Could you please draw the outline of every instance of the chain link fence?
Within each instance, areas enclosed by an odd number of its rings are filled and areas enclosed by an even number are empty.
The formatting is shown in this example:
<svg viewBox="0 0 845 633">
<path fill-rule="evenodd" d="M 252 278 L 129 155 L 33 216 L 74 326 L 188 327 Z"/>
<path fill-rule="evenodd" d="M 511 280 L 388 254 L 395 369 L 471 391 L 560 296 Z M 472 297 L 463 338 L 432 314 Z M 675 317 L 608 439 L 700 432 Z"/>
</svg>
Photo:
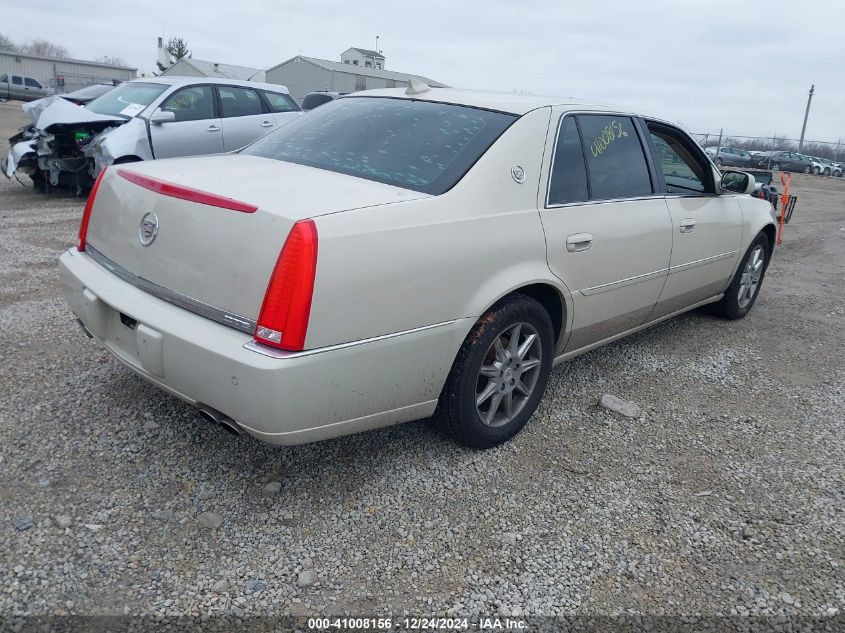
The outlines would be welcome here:
<svg viewBox="0 0 845 633">
<path fill-rule="evenodd" d="M 758 137 L 733 135 L 720 133 L 692 133 L 702 147 L 726 147 L 737 148 L 747 151 L 787 151 L 799 153 L 808 156 L 823 158 L 836 162 L 845 161 L 845 144 L 841 138 L 837 142 L 805 140 L 801 146 L 799 139 L 791 139 L 777 135 L 769 137 Z"/>
</svg>

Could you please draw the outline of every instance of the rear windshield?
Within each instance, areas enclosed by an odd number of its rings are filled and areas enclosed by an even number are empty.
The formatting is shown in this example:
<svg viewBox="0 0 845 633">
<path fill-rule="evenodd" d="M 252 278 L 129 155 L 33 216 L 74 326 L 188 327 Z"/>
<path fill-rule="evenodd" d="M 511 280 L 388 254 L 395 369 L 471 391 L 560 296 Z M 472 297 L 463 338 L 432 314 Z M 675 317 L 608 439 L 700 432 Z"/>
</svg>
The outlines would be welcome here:
<svg viewBox="0 0 845 633">
<path fill-rule="evenodd" d="M 165 84 L 138 82 L 129 82 L 119 86 L 90 102 L 86 107 L 90 110 L 100 114 L 130 118 L 136 116 L 154 101 L 169 86 Z"/>
<path fill-rule="evenodd" d="M 470 107 L 404 99 L 360 97 L 338 99 L 317 108 L 244 149 L 243 153 L 329 170 L 435 195 L 442 193 L 454 186 L 490 146 L 516 119 L 515 115 L 477 109 Z"/>
</svg>

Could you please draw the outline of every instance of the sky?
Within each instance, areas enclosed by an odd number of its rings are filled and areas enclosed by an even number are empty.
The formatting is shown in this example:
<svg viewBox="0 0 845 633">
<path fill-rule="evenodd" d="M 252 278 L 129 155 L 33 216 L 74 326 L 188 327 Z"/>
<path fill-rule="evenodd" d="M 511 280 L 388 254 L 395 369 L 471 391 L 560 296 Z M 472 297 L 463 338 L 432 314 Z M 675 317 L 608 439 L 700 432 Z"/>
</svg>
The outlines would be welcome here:
<svg viewBox="0 0 845 633">
<path fill-rule="evenodd" d="M 377 34 L 387 69 L 424 75 L 455 87 L 548 94 L 614 104 L 682 124 L 690 132 L 754 136 L 799 137 L 810 84 L 816 85 L 805 139 L 834 142 L 845 137 L 845 5 L 839 0 L 788 1 L 726 0 L 565 1 L 433 0 L 308 1 L 241 0 L 225 3 L 161 0 L 127 3 L 102 0 L 39 0 L 35 2 L 0 1 L 0 31 L 17 42 L 40 36 L 65 46 L 77 59 L 114 55 L 148 73 L 155 69 L 156 38 L 185 37 L 194 57 L 217 62 L 266 68 L 299 54 L 339 61 L 341 52 L 351 46 L 374 48 Z"/>
</svg>

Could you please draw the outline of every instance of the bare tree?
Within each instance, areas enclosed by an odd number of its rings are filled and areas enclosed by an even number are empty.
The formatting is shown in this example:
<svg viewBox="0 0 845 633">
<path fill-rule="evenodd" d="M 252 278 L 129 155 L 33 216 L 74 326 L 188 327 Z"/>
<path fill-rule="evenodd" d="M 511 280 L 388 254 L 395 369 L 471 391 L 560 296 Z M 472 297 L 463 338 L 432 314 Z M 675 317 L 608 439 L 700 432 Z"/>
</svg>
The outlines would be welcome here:
<svg viewBox="0 0 845 633">
<path fill-rule="evenodd" d="M 93 61 L 116 66 L 128 66 L 127 62 L 123 58 L 116 56 L 106 55 L 98 57 Z"/>
<path fill-rule="evenodd" d="M 170 65 L 164 65 L 157 61 L 158 69 L 163 72 L 171 65 L 184 57 L 190 57 L 191 54 L 186 40 L 180 37 L 171 37 L 168 42 L 165 48 L 170 58 Z"/>
<path fill-rule="evenodd" d="M 13 51 L 17 51 L 18 47 L 16 43 L 2 33 L 0 33 L 0 50 Z"/>
<path fill-rule="evenodd" d="M 20 48 L 21 52 L 28 54 L 44 57 L 51 57 L 56 58 L 69 57 L 71 52 L 65 47 L 42 38 L 35 38 L 30 40 Z"/>
</svg>

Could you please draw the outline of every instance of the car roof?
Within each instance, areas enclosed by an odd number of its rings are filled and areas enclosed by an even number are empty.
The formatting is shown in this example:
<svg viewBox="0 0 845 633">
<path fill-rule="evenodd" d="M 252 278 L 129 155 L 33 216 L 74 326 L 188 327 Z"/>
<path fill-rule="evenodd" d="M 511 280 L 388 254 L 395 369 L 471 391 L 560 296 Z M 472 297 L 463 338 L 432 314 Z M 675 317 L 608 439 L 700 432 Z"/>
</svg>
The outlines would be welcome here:
<svg viewBox="0 0 845 633">
<path fill-rule="evenodd" d="M 361 91 L 342 96 L 341 98 L 358 97 L 385 97 L 429 101 L 474 107 L 522 115 L 539 108 L 562 105 L 574 110 L 621 112 L 635 114 L 632 109 L 582 100 L 571 97 L 542 96 L 523 93 L 514 93 L 445 88 L 432 88 L 422 93 L 407 95 L 405 87 L 395 89 L 380 89 Z"/>
<path fill-rule="evenodd" d="M 279 84 L 275 84 L 222 78 L 202 77 L 174 76 L 160 76 L 162 77 L 139 78 L 125 83 L 133 83 L 137 82 L 165 84 L 172 86 L 181 86 L 197 84 L 207 84 L 230 85 L 256 88 L 289 94 L 289 92 L 286 86 Z"/>
</svg>

